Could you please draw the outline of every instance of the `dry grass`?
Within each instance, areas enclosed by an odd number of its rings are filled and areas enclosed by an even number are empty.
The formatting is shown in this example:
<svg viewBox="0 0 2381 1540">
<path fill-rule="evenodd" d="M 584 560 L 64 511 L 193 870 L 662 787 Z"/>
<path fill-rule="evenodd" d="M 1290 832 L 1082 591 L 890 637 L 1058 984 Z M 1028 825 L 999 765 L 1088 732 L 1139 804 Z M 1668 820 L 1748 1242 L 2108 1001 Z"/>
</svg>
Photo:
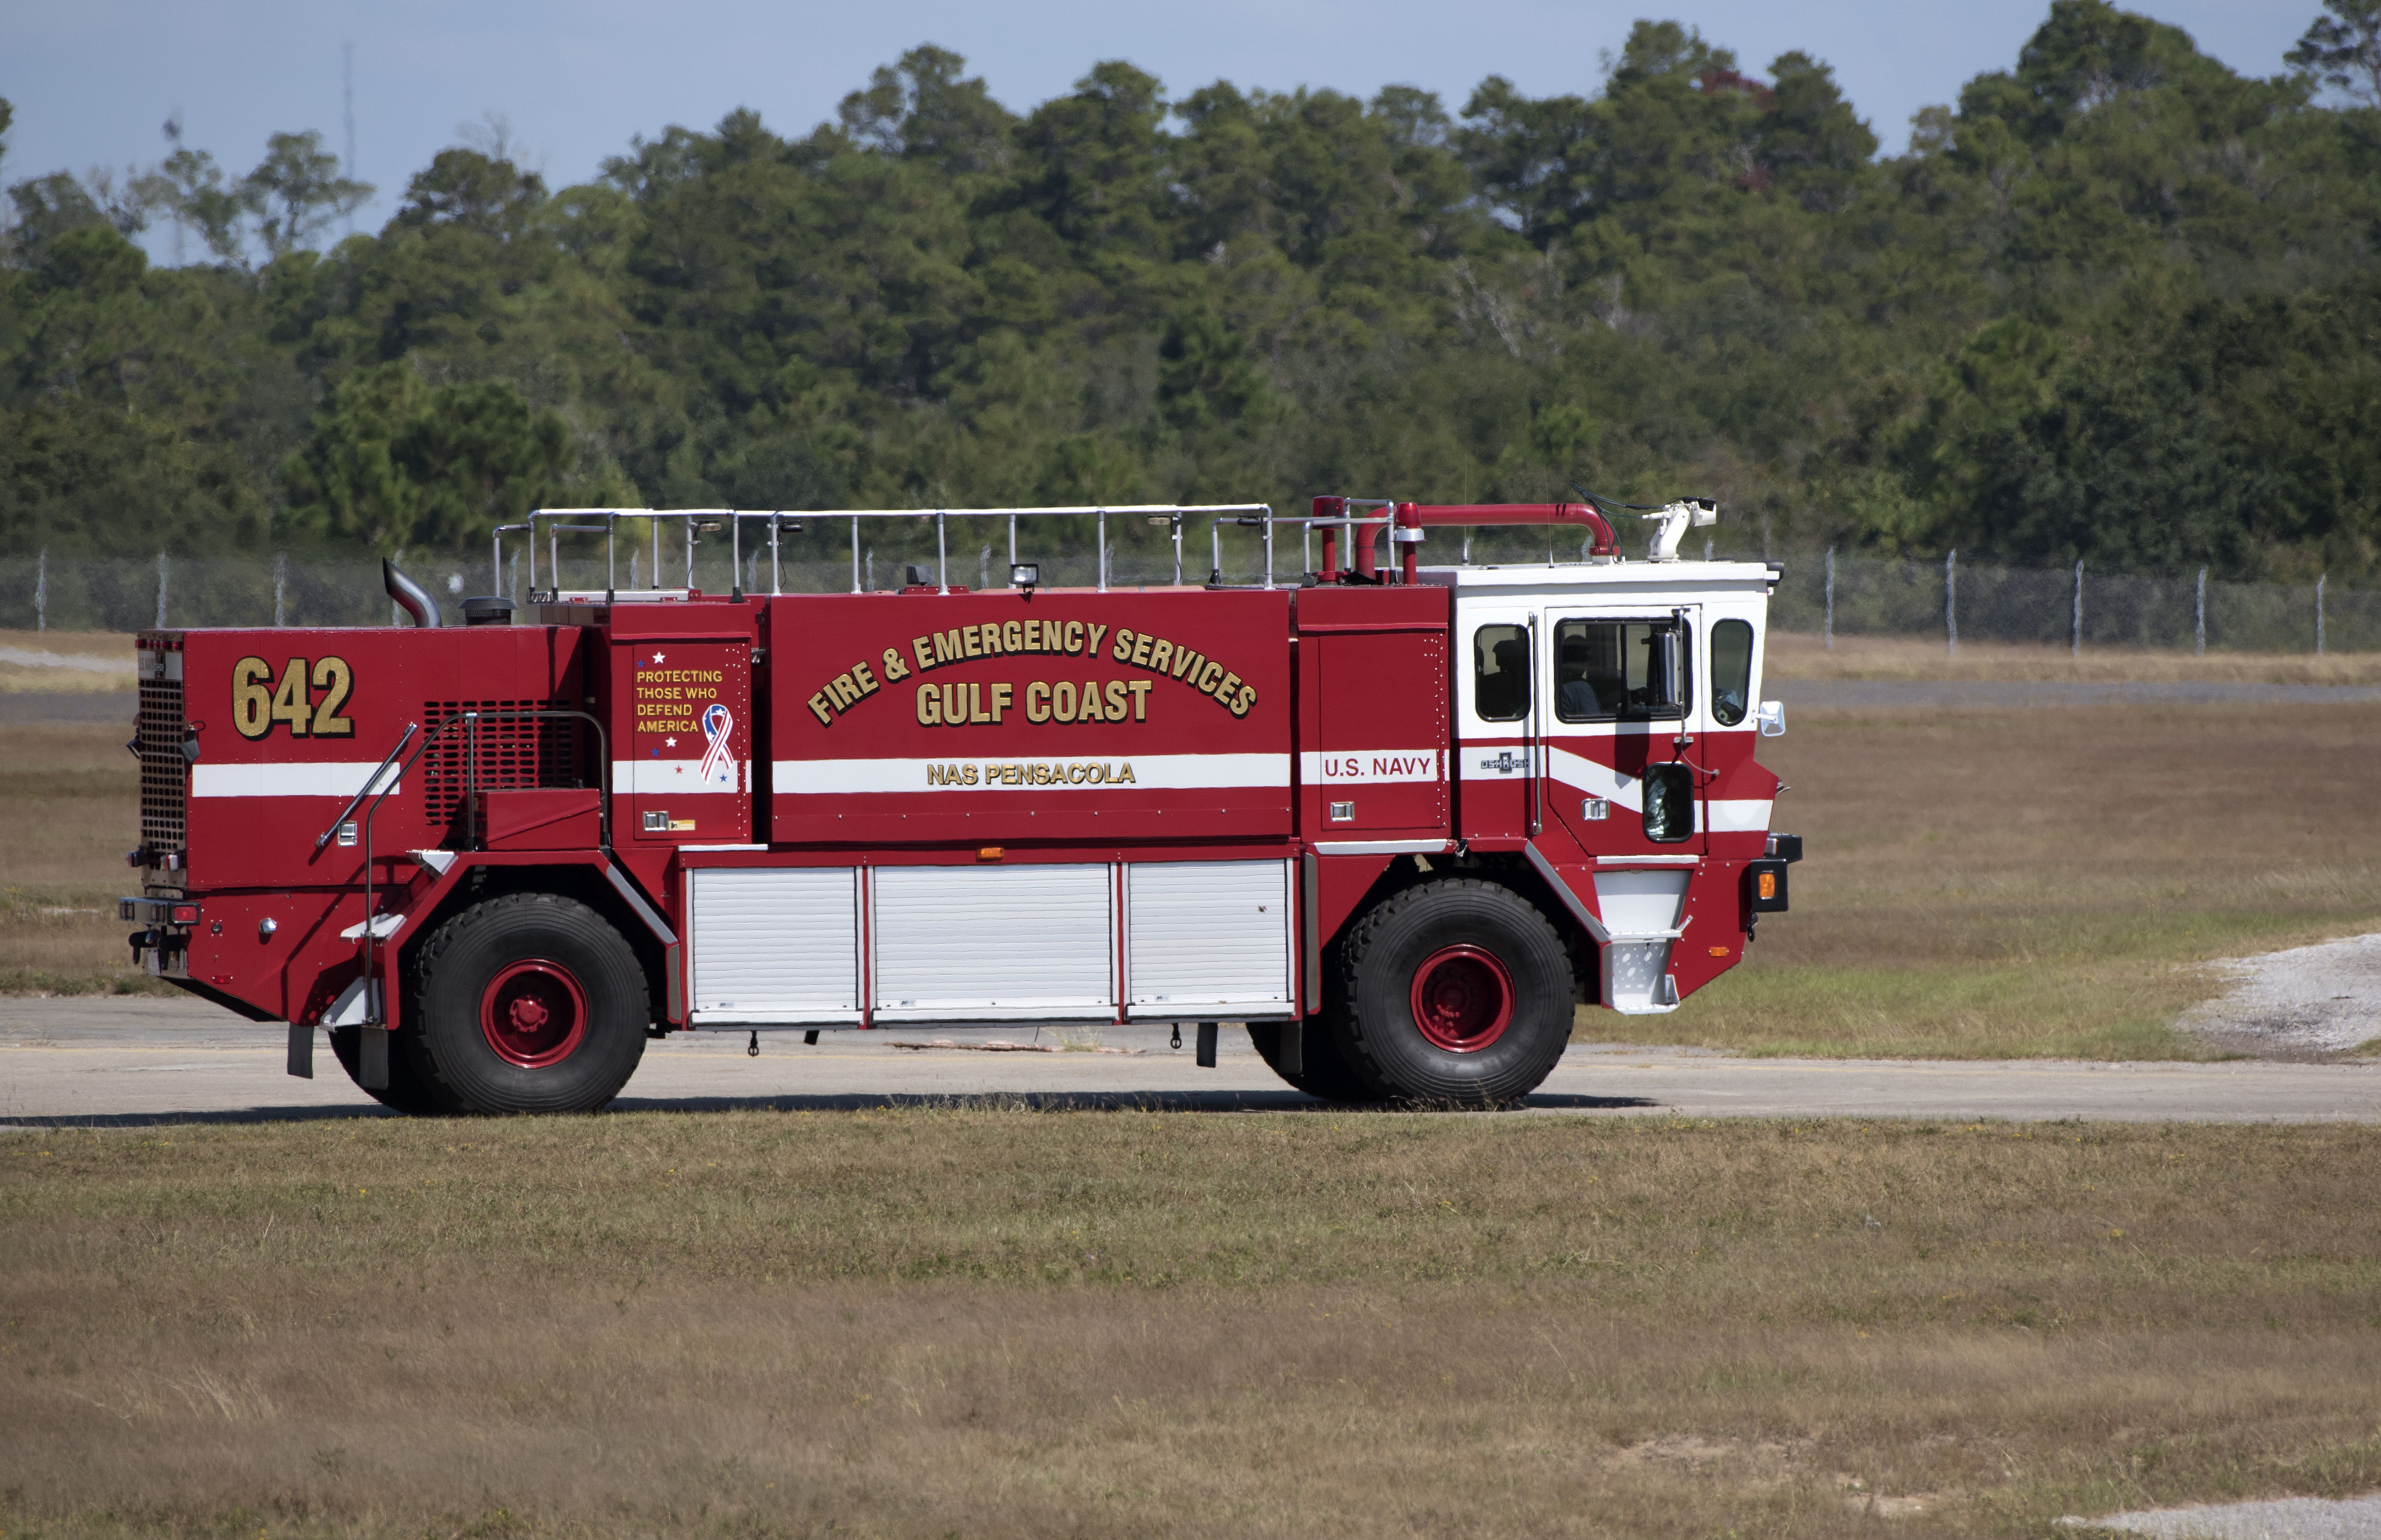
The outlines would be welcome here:
<svg viewBox="0 0 2381 1540">
<path fill-rule="evenodd" d="M 124 853 L 139 842 L 138 764 L 123 745 L 131 729 L 129 699 L 124 725 L 17 726 L 0 733 L 0 993 L 161 992 L 166 987 L 130 969 L 124 926 L 116 920 L 115 898 L 137 889 L 137 874 L 124 865 Z"/>
<path fill-rule="evenodd" d="M 1062 1114 L 983 1108 L 853 1114 L 665 1116 L 468 1124 L 376 1121 L 0 1138 L 0 1527 L 12 1535 L 868 1534 L 1923 1534 L 2041 1533 L 2057 1514 L 2251 1495 L 2337 1495 L 2381 1485 L 2381 1233 L 2369 1222 L 2381 1130 L 1606 1122 L 1562 1118 Z"/>
<path fill-rule="evenodd" d="M 2206 654 L 2142 649 L 2088 648 L 2078 657 L 2064 646 L 1964 642 L 1950 654 L 1940 638 L 1838 636 L 1828 650 L 1817 635 L 1772 631 L 1766 639 L 1764 678 L 1780 679 L 1821 679 L 2168 681 L 2247 682 L 2345 685 L 2381 685 L 2381 654 L 2262 654 L 2218 652 Z"/>
<path fill-rule="evenodd" d="M 136 689 L 132 638 L 129 633 L 36 631 L 0 629 L 0 693 L 118 691 L 131 694 Z"/>
<path fill-rule="evenodd" d="M 1775 825 L 1807 837 L 1808 858 L 1792 871 L 1792 912 L 1764 922 L 1743 964 L 1664 1018 L 1584 1017 L 1583 1036 L 1814 1054 L 2126 1058 L 2197 1056 L 2207 1051 L 2167 1024 L 2216 986 L 2196 963 L 2371 930 L 2381 914 L 2381 801 L 2372 795 L 2381 705 L 2051 708 L 2033 712 L 1802 711 L 1761 755 L 1793 788 L 1778 801 Z"/>
</svg>

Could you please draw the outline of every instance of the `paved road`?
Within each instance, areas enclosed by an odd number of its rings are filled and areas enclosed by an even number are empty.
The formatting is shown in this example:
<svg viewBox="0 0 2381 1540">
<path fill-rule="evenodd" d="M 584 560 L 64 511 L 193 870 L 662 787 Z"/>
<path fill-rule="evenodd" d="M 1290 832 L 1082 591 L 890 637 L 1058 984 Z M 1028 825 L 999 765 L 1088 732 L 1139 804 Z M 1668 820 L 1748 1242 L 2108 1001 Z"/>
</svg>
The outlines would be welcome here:
<svg viewBox="0 0 2381 1540">
<path fill-rule="evenodd" d="M 1575 1045 L 1528 1107 L 1535 1113 L 1711 1117 L 1890 1117 L 2223 1121 L 2381 1120 L 2381 1064 L 2158 1064 L 1897 1062 L 1736 1058 L 1691 1049 Z M 747 1057 L 745 1034 L 706 1034 L 653 1044 L 617 1106 L 624 1110 L 824 1109 L 1014 1094 L 1090 1107 L 1132 1106 L 1192 1110 L 1290 1111 L 1320 1106 L 1273 1078 L 1238 1029 L 1225 1028 L 1218 1069 L 1198 1069 L 1190 1048 L 1170 1050 L 1166 1028 L 1105 1029 L 1100 1041 L 1129 1052 L 996 1052 L 898 1045 L 934 1042 L 931 1032 L 830 1033 L 813 1048 L 789 1033 L 763 1033 L 761 1057 Z M 380 1109 L 346 1080 L 324 1047 L 311 1082 L 285 1076 L 283 1028 L 252 1026 L 201 1002 L 141 999 L 0 1000 L 0 1126 L 140 1126 L 166 1120 L 258 1121 L 380 1114 Z M 948 1043 L 1031 1038 L 1014 1031 L 946 1035 Z"/>
</svg>

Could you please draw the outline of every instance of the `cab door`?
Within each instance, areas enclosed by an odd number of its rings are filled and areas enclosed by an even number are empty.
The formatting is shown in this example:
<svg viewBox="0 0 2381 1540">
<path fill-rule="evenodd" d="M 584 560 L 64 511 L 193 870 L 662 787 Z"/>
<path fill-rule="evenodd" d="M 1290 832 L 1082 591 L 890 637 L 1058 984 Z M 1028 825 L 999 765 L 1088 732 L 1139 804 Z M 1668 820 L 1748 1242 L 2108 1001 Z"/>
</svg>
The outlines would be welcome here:
<svg viewBox="0 0 2381 1540">
<path fill-rule="evenodd" d="M 1529 838 L 1543 827 L 1545 811 L 1540 728 L 1543 718 L 1539 608 L 1529 601 L 1465 598 L 1458 605 L 1452 662 L 1457 709 L 1454 777 L 1459 801 L 1461 834 L 1470 840 Z"/>
<path fill-rule="evenodd" d="M 1693 676 L 1701 606 L 1557 602 L 1540 617 L 1546 821 L 1566 830 L 1584 853 L 1601 858 L 1641 857 L 1691 865 L 1708 849 L 1708 768 L 1699 756 L 1706 729 Z"/>
</svg>

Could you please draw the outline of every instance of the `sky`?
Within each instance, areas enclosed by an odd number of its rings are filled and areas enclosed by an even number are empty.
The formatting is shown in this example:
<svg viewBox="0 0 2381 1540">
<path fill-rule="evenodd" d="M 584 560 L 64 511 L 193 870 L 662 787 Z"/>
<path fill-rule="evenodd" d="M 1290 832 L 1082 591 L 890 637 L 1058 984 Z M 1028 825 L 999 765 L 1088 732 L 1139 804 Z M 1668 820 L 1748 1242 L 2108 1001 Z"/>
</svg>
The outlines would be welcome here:
<svg viewBox="0 0 2381 1540">
<path fill-rule="evenodd" d="M 752 106 L 779 133 L 805 133 L 877 67 L 923 41 L 963 54 L 1001 102 L 1019 112 L 1064 91 L 1095 61 L 1121 57 L 1159 77 L 1176 96 L 1222 78 L 1246 88 L 1325 87 L 1365 96 L 1392 82 L 1435 90 L 1454 112 L 1484 76 L 1501 73 L 1530 95 L 1593 92 L 1637 16 L 1691 23 L 1757 74 L 1779 53 L 1799 48 L 1832 65 L 1846 93 L 1891 152 L 1904 148 L 1911 113 L 1951 99 L 1973 74 L 2010 67 L 2047 5 L 1998 0 L 1692 0 L 1614 6 L 1591 0 L 1227 0 L 1211 4 L 1120 5 L 1112 0 L 912 0 L 871 6 L 687 0 L 665 6 L 619 0 L 0 0 L 0 93 L 16 106 L 0 179 L 153 163 L 169 148 L 160 130 L 169 115 L 236 176 L 256 163 L 272 131 L 318 129 L 333 153 L 347 153 L 351 99 L 355 174 L 380 189 L 356 227 L 376 229 L 435 152 L 501 118 L 517 158 L 558 187 L 594 177 L 604 158 L 672 124 L 706 128 L 737 106 Z M 2317 0 L 2147 0 L 2129 6 L 2189 31 L 2203 49 L 2243 74 L 2270 75 L 2318 10 Z M 351 97 L 342 72 L 352 45 Z"/>
</svg>

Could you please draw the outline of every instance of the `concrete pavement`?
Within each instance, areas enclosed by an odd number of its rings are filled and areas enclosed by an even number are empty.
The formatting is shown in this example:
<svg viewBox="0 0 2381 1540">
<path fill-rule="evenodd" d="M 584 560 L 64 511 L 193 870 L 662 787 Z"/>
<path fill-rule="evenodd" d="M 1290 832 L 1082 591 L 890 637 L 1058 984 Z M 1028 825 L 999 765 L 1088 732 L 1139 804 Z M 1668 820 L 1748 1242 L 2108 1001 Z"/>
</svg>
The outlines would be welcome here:
<svg viewBox="0 0 2381 1540">
<path fill-rule="evenodd" d="M 1742 1058 L 1690 1049 L 1576 1044 L 1528 1106 L 1529 1112 L 1628 1116 L 2381 1122 L 2381 1064 L 1872 1061 Z M 1166 1027 L 1103 1028 L 1096 1043 L 1123 1052 L 989 1051 L 901 1045 L 1035 1042 L 1033 1031 L 828 1033 L 812 1048 L 795 1033 L 763 1033 L 761 1057 L 748 1057 L 746 1033 L 706 1033 L 653 1043 L 617 1106 L 619 1110 L 827 1109 L 983 1096 L 1028 1096 L 1048 1104 L 1212 1111 L 1290 1111 L 1321 1106 L 1276 1080 L 1237 1027 L 1225 1027 L 1217 1069 L 1196 1068 L 1187 1028 L 1183 1049 L 1170 1050 Z M 284 1028 L 251 1025 L 203 1002 L 148 998 L 0 999 L 0 1126 L 140 1126 L 166 1121 L 260 1121 L 386 1114 L 347 1080 L 319 1039 L 313 1081 L 286 1077 Z M 1060 1041 L 1044 1029 L 1038 1046 Z"/>
</svg>

